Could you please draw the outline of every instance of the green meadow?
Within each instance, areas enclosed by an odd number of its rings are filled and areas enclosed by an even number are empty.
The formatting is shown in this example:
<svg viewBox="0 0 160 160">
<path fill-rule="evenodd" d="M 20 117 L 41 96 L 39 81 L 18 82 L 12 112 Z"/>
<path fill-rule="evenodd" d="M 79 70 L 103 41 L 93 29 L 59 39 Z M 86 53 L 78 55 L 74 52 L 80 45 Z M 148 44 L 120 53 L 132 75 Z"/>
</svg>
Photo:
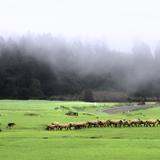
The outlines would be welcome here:
<svg viewBox="0 0 160 160">
<path fill-rule="evenodd" d="M 52 122 L 58 122 L 62 123 L 73 122 L 79 122 L 96 120 L 115 119 L 138 119 L 136 118 L 147 119 L 160 118 L 160 107 L 158 107 L 121 114 L 107 114 L 102 112 L 103 109 L 113 107 L 130 105 L 127 103 L 103 103 L 73 102 L 55 101 L 33 100 L 28 100 L 24 101 L 18 100 L 0 100 L 0 121 L 2 130 L 0 133 L 0 160 L 83 160 L 124 160 L 160 160 L 160 127 L 154 127 L 112 128 L 89 128 L 77 130 L 65 131 L 46 131 L 45 129 L 46 125 Z M 79 116 L 68 116 L 64 114 L 69 111 L 73 111 L 78 112 Z M 15 127 L 11 129 L 6 128 L 9 122 L 17 123 Z"/>
</svg>

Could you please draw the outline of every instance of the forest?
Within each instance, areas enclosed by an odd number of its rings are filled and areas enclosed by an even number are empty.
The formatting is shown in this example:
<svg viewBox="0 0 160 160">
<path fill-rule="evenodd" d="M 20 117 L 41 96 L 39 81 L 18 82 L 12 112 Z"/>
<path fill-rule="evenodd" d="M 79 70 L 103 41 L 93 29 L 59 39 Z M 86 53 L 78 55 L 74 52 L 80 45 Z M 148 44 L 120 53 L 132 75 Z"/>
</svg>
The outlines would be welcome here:
<svg viewBox="0 0 160 160">
<path fill-rule="evenodd" d="M 160 94 L 160 43 L 157 44 L 156 48 L 153 52 L 145 42 L 138 42 L 133 45 L 132 53 L 125 53 L 117 50 L 111 50 L 107 44 L 107 43 L 100 41 L 75 40 L 69 41 L 61 37 L 55 37 L 48 35 L 24 36 L 12 39 L 12 38 L 5 39 L 1 36 L 0 41 L 0 99 L 39 99 L 62 100 L 74 100 L 97 101 L 113 101 L 111 100 L 124 101 L 136 98 L 142 98 L 155 99 L 159 98 Z"/>
</svg>

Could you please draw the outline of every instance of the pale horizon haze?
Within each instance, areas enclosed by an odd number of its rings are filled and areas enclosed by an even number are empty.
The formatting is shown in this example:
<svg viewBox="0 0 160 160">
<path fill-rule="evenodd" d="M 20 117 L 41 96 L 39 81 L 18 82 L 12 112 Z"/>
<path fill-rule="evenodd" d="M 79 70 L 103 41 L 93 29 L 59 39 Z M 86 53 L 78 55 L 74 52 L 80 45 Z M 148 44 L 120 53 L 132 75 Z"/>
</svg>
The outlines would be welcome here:
<svg viewBox="0 0 160 160">
<path fill-rule="evenodd" d="M 75 38 L 90 39 L 100 39 L 106 41 L 110 48 L 118 50 L 127 52 L 131 51 L 133 43 L 136 41 L 143 41 L 149 45 L 153 51 L 157 43 L 160 39 L 160 10 L 159 8 L 160 4 L 160 0 L 0 0 L 0 35 L 4 37 L 15 36 L 20 36 L 29 33 L 39 34 L 50 33 L 54 36 L 62 36 L 69 39 Z"/>
</svg>

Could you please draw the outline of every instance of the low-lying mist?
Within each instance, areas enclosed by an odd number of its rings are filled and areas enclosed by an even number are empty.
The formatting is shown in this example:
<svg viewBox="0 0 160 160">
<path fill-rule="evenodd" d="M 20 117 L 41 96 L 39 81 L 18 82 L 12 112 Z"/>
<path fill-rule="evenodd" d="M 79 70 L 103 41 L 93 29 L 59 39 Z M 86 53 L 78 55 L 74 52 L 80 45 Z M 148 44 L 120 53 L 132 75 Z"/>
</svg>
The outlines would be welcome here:
<svg viewBox="0 0 160 160">
<path fill-rule="evenodd" d="M 141 42 L 134 44 L 131 53 L 125 53 L 111 49 L 104 43 L 97 41 L 81 41 L 83 40 L 68 41 L 59 37 L 53 37 L 50 35 L 41 35 L 39 36 L 25 36 L 15 39 L 6 39 L 0 38 L 0 97 L 3 98 L 52 98 L 54 99 L 67 96 L 71 99 L 81 99 L 86 93 L 91 94 L 95 100 L 101 100 L 126 99 L 129 97 L 159 97 L 160 93 L 160 44 L 158 44 L 154 53 L 152 53 L 150 48 L 146 43 Z"/>
</svg>

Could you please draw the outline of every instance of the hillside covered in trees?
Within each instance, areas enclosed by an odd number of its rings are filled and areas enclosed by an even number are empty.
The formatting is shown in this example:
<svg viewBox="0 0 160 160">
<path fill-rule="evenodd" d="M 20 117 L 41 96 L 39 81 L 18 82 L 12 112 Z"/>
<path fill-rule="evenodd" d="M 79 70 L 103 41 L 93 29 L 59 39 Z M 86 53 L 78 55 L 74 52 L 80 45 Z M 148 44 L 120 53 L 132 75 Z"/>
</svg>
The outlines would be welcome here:
<svg viewBox="0 0 160 160">
<path fill-rule="evenodd" d="M 3 99 L 46 99 L 87 100 L 91 101 L 94 100 L 98 101 L 115 100 L 124 100 L 130 97 L 149 97 L 151 98 L 160 97 L 160 44 L 158 44 L 153 54 L 148 45 L 142 42 L 137 43 L 133 47 L 132 53 L 124 53 L 109 49 L 106 44 L 98 41 L 94 42 L 80 41 L 76 40 L 72 42 L 57 37 L 53 37 L 49 35 L 42 35 L 33 37 L 27 36 L 12 40 L 12 39 L 5 40 L 1 37 L 0 42 L 0 98 Z"/>
</svg>

